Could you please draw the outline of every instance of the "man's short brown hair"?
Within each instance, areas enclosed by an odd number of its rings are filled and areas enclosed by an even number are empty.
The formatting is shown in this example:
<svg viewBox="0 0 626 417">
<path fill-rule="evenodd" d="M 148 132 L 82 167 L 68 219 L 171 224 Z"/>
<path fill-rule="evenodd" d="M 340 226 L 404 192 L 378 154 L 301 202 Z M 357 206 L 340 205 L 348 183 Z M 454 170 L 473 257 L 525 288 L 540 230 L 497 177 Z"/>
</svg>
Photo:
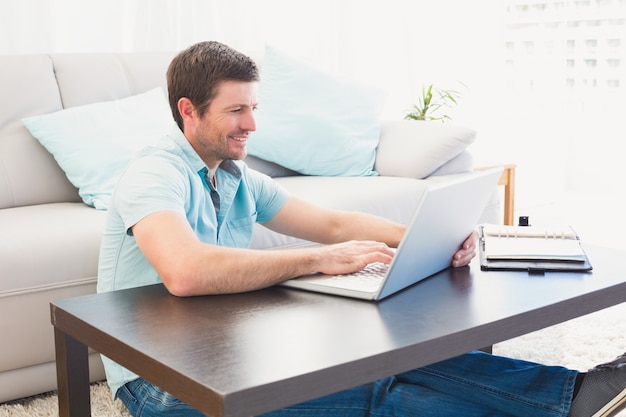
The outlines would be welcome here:
<svg viewBox="0 0 626 417">
<path fill-rule="evenodd" d="M 182 131 L 183 129 L 183 120 L 178 111 L 178 101 L 184 97 L 188 98 L 198 110 L 200 117 L 205 114 L 221 83 L 225 81 L 241 81 L 248 82 L 259 81 L 259 71 L 257 65 L 252 59 L 228 46 L 215 41 L 205 41 L 193 45 L 179 53 L 171 62 L 167 71 L 167 79 L 169 102 L 174 119 Z"/>
</svg>

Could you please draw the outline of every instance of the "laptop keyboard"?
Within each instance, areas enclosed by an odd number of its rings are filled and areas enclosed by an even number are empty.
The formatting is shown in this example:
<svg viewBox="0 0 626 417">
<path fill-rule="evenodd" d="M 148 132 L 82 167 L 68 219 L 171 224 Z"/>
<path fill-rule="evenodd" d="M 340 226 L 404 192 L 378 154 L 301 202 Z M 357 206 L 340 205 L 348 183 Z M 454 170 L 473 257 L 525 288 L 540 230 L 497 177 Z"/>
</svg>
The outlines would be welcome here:
<svg viewBox="0 0 626 417">
<path fill-rule="evenodd" d="M 381 262 L 375 262 L 358 271 L 348 274 L 333 276 L 329 278 L 326 278 L 325 283 L 331 286 L 335 286 L 350 289 L 372 292 L 378 290 L 389 268 L 389 265 Z"/>
</svg>

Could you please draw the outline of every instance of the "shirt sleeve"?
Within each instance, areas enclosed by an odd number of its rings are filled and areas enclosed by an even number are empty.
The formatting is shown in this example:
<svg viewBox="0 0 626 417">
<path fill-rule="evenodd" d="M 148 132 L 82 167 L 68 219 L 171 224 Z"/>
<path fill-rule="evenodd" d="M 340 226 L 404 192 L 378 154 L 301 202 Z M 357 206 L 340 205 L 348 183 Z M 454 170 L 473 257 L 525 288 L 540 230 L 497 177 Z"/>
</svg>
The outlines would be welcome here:
<svg viewBox="0 0 626 417">
<path fill-rule="evenodd" d="M 113 203 L 117 212 L 123 221 L 127 231 L 130 235 L 130 229 L 139 221 L 149 215 L 161 211 L 173 211 L 185 215 L 184 203 L 187 199 L 189 190 L 187 176 L 183 166 L 175 160 L 168 160 L 167 154 L 135 160 L 122 175 L 118 183 L 114 196 Z"/>
<path fill-rule="evenodd" d="M 270 177 L 257 171 L 248 168 L 244 165 L 242 173 L 256 202 L 257 214 L 257 223 L 263 223 L 271 220 L 285 203 L 289 197 L 289 193 L 283 187 Z"/>
</svg>

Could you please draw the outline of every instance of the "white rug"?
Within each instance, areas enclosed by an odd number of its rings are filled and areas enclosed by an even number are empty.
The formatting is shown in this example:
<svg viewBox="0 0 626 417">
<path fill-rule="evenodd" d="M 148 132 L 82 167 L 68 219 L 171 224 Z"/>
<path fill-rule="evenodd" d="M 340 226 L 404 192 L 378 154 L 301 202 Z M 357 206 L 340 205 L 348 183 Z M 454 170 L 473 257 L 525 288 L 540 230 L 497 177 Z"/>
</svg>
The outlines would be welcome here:
<svg viewBox="0 0 626 417">
<path fill-rule="evenodd" d="M 50 393 L 27 398 L 22 400 L 0 405 L 0 417 L 58 417 L 58 405 L 56 393 Z M 113 401 L 108 386 L 103 382 L 91 384 L 91 397 L 92 417 L 131 417 L 120 401 Z"/>
<path fill-rule="evenodd" d="M 513 357 L 551 365 L 561 365 L 584 371 L 597 364 L 611 360 L 626 351 L 626 303 L 592 314 L 495 345 L 494 354 Z M 12 403 L 0 404 L 0 417 L 58 417 L 57 397 L 53 394 L 38 396 Z M 92 417 L 130 417 L 119 401 L 112 402 L 109 388 L 104 383 L 92 384 Z M 618 416 L 626 417 L 626 411 L 622 411 Z"/>
</svg>

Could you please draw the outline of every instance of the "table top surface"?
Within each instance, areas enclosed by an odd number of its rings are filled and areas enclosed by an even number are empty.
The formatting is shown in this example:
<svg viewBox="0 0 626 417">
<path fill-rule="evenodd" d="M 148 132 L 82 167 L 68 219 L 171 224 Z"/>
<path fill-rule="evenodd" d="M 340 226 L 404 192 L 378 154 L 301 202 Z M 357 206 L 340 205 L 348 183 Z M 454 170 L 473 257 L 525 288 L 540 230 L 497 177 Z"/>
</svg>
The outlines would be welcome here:
<svg viewBox="0 0 626 417">
<path fill-rule="evenodd" d="M 543 275 L 530 275 L 524 272 L 481 271 L 476 259 L 470 267 L 446 270 L 382 301 L 372 302 L 278 287 L 242 294 L 180 298 L 169 295 L 163 285 L 157 285 L 55 301 L 51 306 L 53 324 L 62 331 L 141 375 L 204 412 L 219 415 L 251 415 L 307 400 L 454 356 L 626 301 L 626 283 L 620 263 L 626 252 L 590 246 L 587 252 L 594 268 L 592 272 L 547 273 Z"/>
</svg>

